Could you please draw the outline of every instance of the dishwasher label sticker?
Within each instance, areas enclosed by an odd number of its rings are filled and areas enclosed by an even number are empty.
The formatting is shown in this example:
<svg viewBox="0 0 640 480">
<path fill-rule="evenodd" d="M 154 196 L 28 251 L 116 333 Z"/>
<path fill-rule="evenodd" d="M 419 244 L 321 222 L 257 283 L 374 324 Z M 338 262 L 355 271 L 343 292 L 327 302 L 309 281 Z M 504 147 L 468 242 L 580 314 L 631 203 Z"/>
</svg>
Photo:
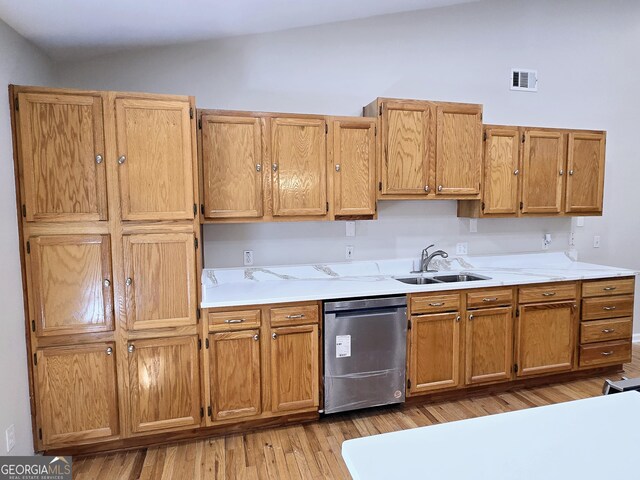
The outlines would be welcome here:
<svg viewBox="0 0 640 480">
<path fill-rule="evenodd" d="M 343 358 L 351 356 L 351 335 L 337 335 L 336 338 L 336 358 Z"/>
</svg>

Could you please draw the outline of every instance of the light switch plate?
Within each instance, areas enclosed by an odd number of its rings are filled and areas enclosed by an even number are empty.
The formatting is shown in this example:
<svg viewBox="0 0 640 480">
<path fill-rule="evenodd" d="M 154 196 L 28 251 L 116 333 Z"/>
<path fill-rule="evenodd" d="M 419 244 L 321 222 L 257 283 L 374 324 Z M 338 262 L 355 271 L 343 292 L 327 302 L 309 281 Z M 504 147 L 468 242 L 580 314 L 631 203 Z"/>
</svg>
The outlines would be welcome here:
<svg viewBox="0 0 640 480">
<path fill-rule="evenodd" d="M 249 266 L 253 265 L 254 261 L 253 251 L 252 250 L 248 250 L 243 252 L 243 262 L 244 266 Z"/>
<path fill-rule="evenodd" d="M 593 237 L 593 248 L 599 248 L 600 246 L 600 237 L 601 236 L 597 235 Z"/>
<path fill-rule="evenodd" d="M 9 452 L 15 447 L 15 428 L 13 424 L 12 424 L 6 429 L 5 433 L 6 439 L 6 451 Z"/>
<path fill-rule="evenodd" d="M 576 220 L 576 226 L 579 227 L 583 227 L 584 225 L 584 217 L 577 217 Z"/>
<path fill-rule="evenodd" d="M 347 247 L 346 245 L 345 255 L 345 259 L 347 260 L 351 260 L 353 259 L 354 251 L 354 246 L 350 245 L 348 245 Z"/>
<path fill-rule="evenodd" d="M 355 237 L 356 235 L 356 222 L 354 221 L 346 221 L 346 236 L 349 237 Z"/>
<path fill-rule="evenodd" d="M 469 232 L 472 233 L 477 233 L 478 229 L 477 231 L 478 220 L 474 218 L 471 218 L 469 222 Z"/>
</svg>

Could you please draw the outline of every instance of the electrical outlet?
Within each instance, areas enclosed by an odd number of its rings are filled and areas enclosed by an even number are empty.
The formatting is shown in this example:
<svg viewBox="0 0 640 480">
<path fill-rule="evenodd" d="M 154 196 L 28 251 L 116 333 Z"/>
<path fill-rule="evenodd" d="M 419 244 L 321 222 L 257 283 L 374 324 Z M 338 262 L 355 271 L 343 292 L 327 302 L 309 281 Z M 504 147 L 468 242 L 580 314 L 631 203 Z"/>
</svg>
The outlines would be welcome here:
<svg viewBox="0 0 640 480">
<path fill-rule="evenodd" d="M 597 235 L 593 237 L 593 248 L 599 248 L 600 246 L 600 237 L 601 236 Z"/>
<path fill-rule="evenodd" d="M 345 255 L 345 259 L 347 260 L 351 260 L 353 259 L 354 251 L 354 246 L 350 245 L 348 245 L 347 247 L 346 245 Z"/>
<path fill-rule="evenodd" d="M 575 233 L 573 232 L 570 233 L 569 242 L 569 246 L 575 246 Z"/>
<path fill-rule="evenodd" d="M 462 242 L 464 243 L 457 243 L 456 246 L 456 254 L 459 255 L 467 255 L 468 251 L 468 243 L 466 242 Z"/>
<path fill-rule="evenodd" d="M 356 233 L 356 222 L 354 221 L 347 221 L 346 224 L 346 236 L 349 237 L 355 237 Z"/>
<path fill-rule="evenodd" d="M 244 266 L 249 266 L 253 265 L 254 261 L 253 251 L 252 250 L 248 250 L 243 252 L 243 262 Z"/>
<path fill-rule="evenodd" d="M 9 452 L 15 447 L 15 428 L 13 424 L 12 424 L 6 429 L 5 433 L 6 439 L 6 451 Z"/>
</svg>

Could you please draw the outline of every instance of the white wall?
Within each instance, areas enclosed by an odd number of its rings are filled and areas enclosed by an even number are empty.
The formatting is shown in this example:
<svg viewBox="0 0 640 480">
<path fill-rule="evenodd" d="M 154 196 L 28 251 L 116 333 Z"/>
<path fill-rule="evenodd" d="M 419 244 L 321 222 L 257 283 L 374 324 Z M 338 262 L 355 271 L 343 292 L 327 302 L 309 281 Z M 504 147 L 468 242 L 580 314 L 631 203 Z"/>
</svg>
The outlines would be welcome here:
<svg viewBox="0 0 640 480">
<path fill-rule="evenodd" d="M 2 389 L 0 396 L 0 455 L 27 455 L 33 453 L 24 322 L 23 301 L 15 193 L 12 140 L 7 90 L 0 94 L 0 226 L 0 288 L 0 304 L 2 308 L 2 325 L 0 337 L 0 385 Z M 53 83 L 52 66 L 48 58 L 0 20 L 0 85 L 17 84 L 49 84 Z M 11 452 L 6 453 L 5 430 L 11 424 L 15 424 L 16 446 Z"/>
<path fill-rule="evenodd" d="M 640 269 L 640 257 L 634 254 L 634 244 L 640 235 L 640 222 L 632 196 L 640 182 L 636 120 L 640 99 L 637 89 L 640 67 L 640 2 L 619 0 L 603 2 L 598 0 L 496 0 L 445 8 L 196 44 L 138 50 L 58 67 L 58 82 L 63 86 L 195 94 L 199 107 L 306 112 L 355 115 L 376 96 L 388 96 L 484 103 L 485 122 L 608 130 L 605 214 L 602 218 L 586 218 L 584 227 L 575 228 L 580 256 L 584 260 Z M 469 242 L 470 254 L 540 250 L 542 233 L 549 232 L 555 237 L 551 250 L 566 250 L 572 221 L 567 219 L 480 220 L 477 234 L 468 234 L 468 220 L 454 218 L 455 205 L 452 201 L 424 203 L 381 202 L 378 222 L 358 222 L 358 237 L 345 239 L 343 222 L 207 226 L 205 230 L 206 266 L 239 265 L 243 249 L 254 249 L 256 264 L 342 260 L 346 243 L 355 245 L 355 259 L 416 255 L 429 242 L 450 249 L 459 238 Z M 512 92 L 507 88 L 511 66 L 538 69 L 540 77 L 539 93 Z M 602 248 L 591 248 L 594 233 L 601 236 Z"/>
</svg>

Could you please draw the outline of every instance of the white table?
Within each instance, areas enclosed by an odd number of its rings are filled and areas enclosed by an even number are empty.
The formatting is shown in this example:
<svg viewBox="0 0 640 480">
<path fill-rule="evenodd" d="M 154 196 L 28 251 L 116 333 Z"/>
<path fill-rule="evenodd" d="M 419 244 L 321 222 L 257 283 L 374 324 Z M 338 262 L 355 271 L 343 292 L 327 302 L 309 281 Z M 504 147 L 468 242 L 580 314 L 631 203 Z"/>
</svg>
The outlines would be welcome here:
<svg viewBox="0 0 640 480">
<path fill-rule="evenodd" d="M 622 478 L 638 478 L 637 459 L 640 452 L 640 393 L 634 391 L 604 396 L 407 430 L 345 441 L 342 446 L 342 455 L 354 480 L 393 479 L 425 479 L 450 480 L 475 479 L 499 480 L 602 479 L 618 475 Z"/>
</svg>

